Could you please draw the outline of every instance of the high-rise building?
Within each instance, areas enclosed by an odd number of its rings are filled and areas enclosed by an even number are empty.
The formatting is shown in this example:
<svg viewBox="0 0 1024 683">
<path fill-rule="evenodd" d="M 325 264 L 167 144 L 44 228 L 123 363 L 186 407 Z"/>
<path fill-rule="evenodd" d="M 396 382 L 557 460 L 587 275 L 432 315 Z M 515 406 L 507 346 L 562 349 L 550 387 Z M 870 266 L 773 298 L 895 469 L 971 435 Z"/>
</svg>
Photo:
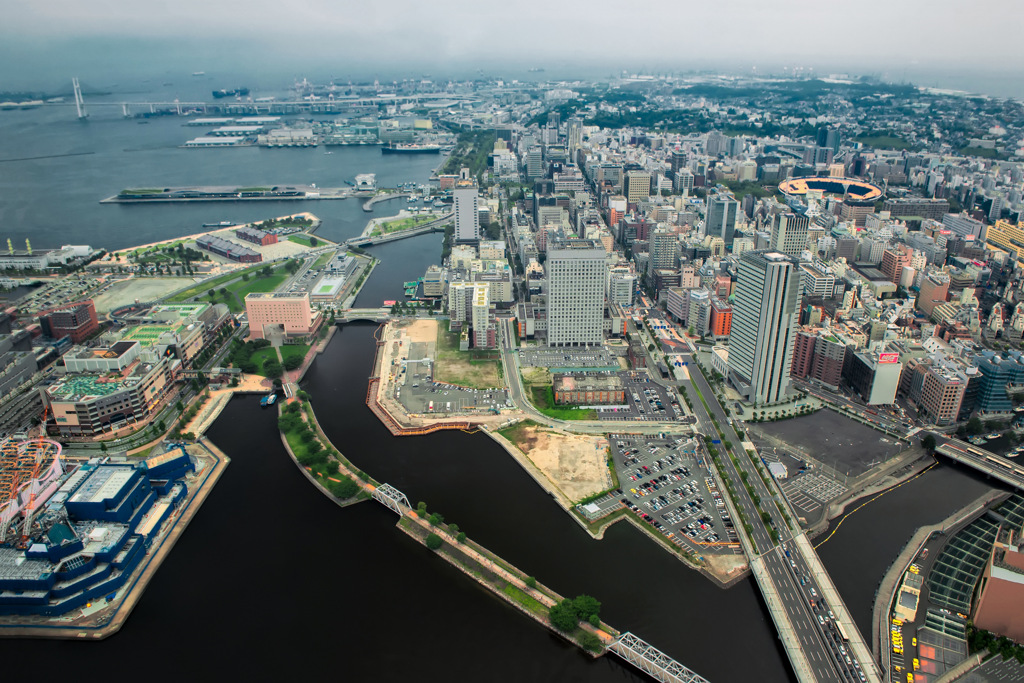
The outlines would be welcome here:
<svg viewBox="0 0 1024 683">
<path fill-rule="evenodd" d="M 525 160 L 526 170 L 526 175 L 528 180 L 534 180 L 543 176 L 543 155 L 542 148 L 538 145 L 533 145 L 527 151 Z"/>
<path fill-rule="evenodd" d="M 910 250 L 903 245 L 898 245 L 890 249 L 887 249 L 883 254 L 880 269 L 889 281 L 898 286 L 899 286 L 902 273 L 904 267 L 909 265 L 911 255 Z"/>
<path fill-rule="evenodd" d="M 670 153 L 669 160 L 672 174 L 674 174 L 687 167 L 688 159 L 688 153 L 682 150 L 674 150 Z"/>
<path fill-rule="evenodd" d="M 480 237 L 480 227 L 478 207 L 478 187 L 472 179 L 462 178 L 455 183 L 453 190 L 454 204 L 454 237 L 456 242 L 464 243 L 477 242 Z"/>
<path fill-rule="evenodd" d="M 788 387 L 798 313 L 800 277 L 796 264 L 790 257 L 778 252 L 754 251 L 741 255 L 730 339 L 729 367 L 731 379 L 741 394 L 754 404 L 775 403 L 785 398 Z"/>
<path fill-rule="evenodd" d="M 833 154 L 838 154 L 841 140 L 840 134 L 837 129 L 825 127 L 820 127 L 817 132 L 817 147 L 822 148 L 827 148 L 832 150 Z"/>
<path fill-rule="evenodd" d="M 651 174 L 645 171 L 630 170 L 626 174 L 624 186 L 627 199 L 630 204 L 636 204 L 649 198 L 651 193 Z"/>
<path fill-rule="evenodd" d="M 610 272 L 608 290 L 608 303 L 624 306 L 632 305 L 633 301 L 633 295 L 636 287 L 634 274 L 630 272 L 628 268 L 621 267 L 617 267 Z"/>
<path fill-rule="evenodd" d="M 807 246 L 809 219 L 806 215 L 801 215 L 788 212 L 777 214 L 773 218 L 772 227 L 771 250 L 779 251 L 790 256 L 798 257 Z"/>
<path fill-rule="evenodd" d="M 945 303 L 947 299 L 950 283 L 950 279 L 948 275 L 944 273 L 933 273 L 924 277 L 921 282 L 919 294 L 917 300 L 917 306 L 926 316 L 930 317 L 935 307 L 940 304 Z"/>
<path fill-rule="evenodd" d="M 687 168 L 682 168 L 674 174 L 675 190 L 688 195 L 693 190 L 694 184 L 694 174 Z"/>
<path fill-rule="evenodd" d="M 739 209 L 739 202 L 729 195 L 708 196 L 705 223 L 705 234 L 714 236 L 721 237 L 727 246 L 732 246 L 737 216 Z"/>
<path fill-rule="evenodd" d="M 603 340 L 604 299 L 607 263 L 607 252 L 601 244 L 594 240 L 554 240 L 548 247 L 546 265 L 548 282 L 547 293 L 548 346 L 567 346 L 600 345 Z"/>
<path fill-rule="evenodd" d="M 570 162 L 577 163 L 577 151 L 582 147 L 583 121 L 579 118 L 575 117 L 568 120 L 567 127 L 567 138 L 566 143 L 569 156 Z"/>
<path fill-rule="evenodd" d="M 942 216 L 942 222 L 944 226 L 960 237 L 964 237 L 968 235 L 972 235 L 977 239 L 983 239 L 984 223 L 972 218 L 965 213 L 960 214 L 946 214 Z"/>
<path fill-rule="evenodd" d="M 676 233 L 664 228 L 657 228 L 650 235 L 649 251 L 650 255 L 649 267 L 653 269 L 674 269 L 676 265 L 678 238 Z"/>
</svg>

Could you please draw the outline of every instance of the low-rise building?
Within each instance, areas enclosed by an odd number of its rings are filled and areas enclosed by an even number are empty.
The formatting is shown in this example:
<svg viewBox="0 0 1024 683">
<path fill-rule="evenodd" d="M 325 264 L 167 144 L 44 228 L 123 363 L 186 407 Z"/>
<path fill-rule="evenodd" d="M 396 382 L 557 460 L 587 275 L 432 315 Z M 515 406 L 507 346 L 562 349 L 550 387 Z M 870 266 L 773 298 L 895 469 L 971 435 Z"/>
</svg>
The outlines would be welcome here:
<svg viewBox="0 0 1024 683">
<path fill-rule="evenodd" d="M 323 322 L 322 313 L 312 308 L 309 293 L 302 293 L 281 292 L 279 293 L 249 293 L 245 299 L 251 339 L 263 339 L 276 331 L 288 338 L 305 338 L 315 335 Z"/>
<path fill-rule="evenodd" d="M 562 405 L 566 404 L 579 405 L 599 405 L 622 404 L 625 400 L 625 396 L 622 381 L 616 374 L 591 374 L 556 374 L 553 378 L 553 389 L 556 403 Z"/>
</svg>

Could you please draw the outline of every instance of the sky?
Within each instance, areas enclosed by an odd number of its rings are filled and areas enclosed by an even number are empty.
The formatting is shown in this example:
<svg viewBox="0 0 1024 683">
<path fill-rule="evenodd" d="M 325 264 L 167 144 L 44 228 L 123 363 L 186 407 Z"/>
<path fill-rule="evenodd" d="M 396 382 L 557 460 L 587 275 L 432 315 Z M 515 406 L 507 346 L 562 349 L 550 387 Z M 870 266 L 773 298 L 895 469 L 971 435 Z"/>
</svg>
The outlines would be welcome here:
<svg viewBox="0 0 1024 683">
<path fill-rule="evenodd" d="M 126 66 L 127 53 L 133 69 L 157 69 L 171 62 L 223 60 L 231 65 L 292 69 L 306 62 L 355 71 L 381 65 L 423 70 L 545 66 L 658 71 L 717 69 L 776 71 L 784 67 L 887 76 L 891 80 L 909 80 L 917 74 L 984 73 L 1019 78 L 1024 49 L 1019 30 L 1024 23 L 1024 7 L 1015 0 L 976 0 L 971 3 L 947 0 L 860 0 L 856 2 L 773 2 L 769 0 L 672 1 L 536 0 L 495 1 L 345 0 L 145 0 L 0 0 L 0 86 L 41 76 L 47 69 Z"/>
</svg>

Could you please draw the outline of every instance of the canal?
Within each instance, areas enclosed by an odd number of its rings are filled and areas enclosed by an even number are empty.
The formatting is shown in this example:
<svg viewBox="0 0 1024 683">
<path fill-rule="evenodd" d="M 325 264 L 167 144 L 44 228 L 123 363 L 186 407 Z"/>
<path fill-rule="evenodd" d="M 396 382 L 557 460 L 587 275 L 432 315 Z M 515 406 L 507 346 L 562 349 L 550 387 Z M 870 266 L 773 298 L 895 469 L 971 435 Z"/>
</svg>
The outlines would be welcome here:
<svg viewBox="0 0 1024 683">
<path fill-rule="evenodd" d="M 564 595 L 591 594 L 603 602 L 602 616 L 617 628 L 632 631 L 713 681 L 740 681 L 756 670 L 761 681 L 790 681 L 789 667 L 779 646 L 772 624 L 752 578 L 724 591 L 699 574 L 688 569 L 652 541 L 625 523 L 611 527 L 602 541 L 592 540 L 504 451 L 485 435 L 446 431 L 422 437 L 392 437 L 365 406 L 365 388 L 374 353 L 373 324 L 344 325 L 333 338 L 326 352 L 315 360 L 304 383 L 325 432 L 357 466 L 404 491 L 415 506 L 421 500 L 479 542 Z M 520 655 L 545 660 L 559 653 L 542 648 Z M 483 678 L 501 677 L 504 665 L 491 664 Z M 739 646 L 746 653 L 742 659 L 729 655 Z M 455 577 L 456 583 L 468 583 L 464 577 Z"/>
</svg>

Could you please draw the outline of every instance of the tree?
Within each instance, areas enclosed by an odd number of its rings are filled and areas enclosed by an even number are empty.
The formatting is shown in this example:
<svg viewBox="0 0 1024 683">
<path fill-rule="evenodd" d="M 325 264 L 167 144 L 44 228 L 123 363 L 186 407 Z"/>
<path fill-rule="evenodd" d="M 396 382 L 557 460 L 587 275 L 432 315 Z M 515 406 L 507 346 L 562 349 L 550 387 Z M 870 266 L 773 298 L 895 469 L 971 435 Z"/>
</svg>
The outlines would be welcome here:
<svg viewBox="0 0 1024 683">
<path fill-rule="evenodd" d="M 289 356 L 284 360 L 283 364 L 283 368 L 288 371 L 296 370 L 301 366 L 303 362 L 303 358 L 299 356 Z"/>
<path fill-rule="evenodd" d="M 921 440 L 921 445 L 926 451 L 930 453 L 934 452 L 936 445 L 936 440 L 933 434 L 927 433 Z"/>
<path fill-rule="evenodd" d="M 599 652 L 603 649 L 603 645 L 598 637 L 589 631 L 581 634 L 579 641 L 580 645 L 586 650 L 592 652 Z"/>
<path fill-rule="evenodd" d="M 449 525 L 448 529 L 450 534 L 455 535 L 459 534 L 460 528 L 457 524 L 453 523 Z"/>
<path fill-rule="evenodd" d="M 436 526 L 443 523 L 443 517 L 441 514 L 435 512 L 435 513 L 431 514 L 428 520 L 432 526 Z"/>
<path fill-rule="evenodd" d="M 279 378 L 283 373 L 283 368 L 280 362 L 274 359 L 265 360 L 263 367 L 263 372 L 266 377 L 272 379 Z"/>
<path fill-rule="evenodd" d="M 242 274 L 242 280 L 244 281 L 248 281 L 249 279 L 249 275 L 247 272 Z"/>
<path fill-rule="evenodd" d="M 537 582 L 535 577 L 527 576 L 524 582 L 526 586 L 532 589 L 537 587 Z"/>
<path fill-rule="evenodd" d="M 552 625 L 557 629 L 564 632 L 572 632 L 578 627 L 578 621 L 576 613 L 574 609 L 572 600 L 567 599 L 553 605 L 549 610 L 549 619 Z"/>
<path fill-rule="evenodd" d="M 215 297 L 216 293 L 214 289 L 212 288 L 208 290 L 208 295 L 211 299 Z"/>
<path fill-rule="evenodd" d="M 456 538 L 457 542 L 460 543 L 464 543 L 466 539 L 466 533 L 464 532 L 459 532 Z"/>
<path fill-rule="evenodd" d="M 984 430 L 984 426 L 980 418 L 976 416 L 972 416 L 969 420 L 966 427 L 968 434 L 975 435 L 980 434 Z"/>
<path fill-rule="evenodd" d="M 107 445 L 105 442 L 101 442 L 100 445 L 100 449 L 102 452 L 106 452 L 107 450 Z"/>
<path fill-rule="evenodd" d="M 572 606 L 578 619 L 582 620 L 591 618 L 590 616 L 599 614 L 601 606 L 600 602 L 591 596 L 583 594 L 578 596 L 572 600 Z"/>
<path fill-rule="evenodd" d="M 309 242 L 310 240 L 310 246 L 314 248 L 318 246 L 319 242 L 317 238 L 315 237 L 310 237 Z"/>
<path fill-rule="evenodd" d="M 438 535 L 434 533 L 427 534 L 426 540 L 426 546 L 431 550 L 435 551 L 441 548 L 443 544 L 442 538 Z"/>
</svg>

